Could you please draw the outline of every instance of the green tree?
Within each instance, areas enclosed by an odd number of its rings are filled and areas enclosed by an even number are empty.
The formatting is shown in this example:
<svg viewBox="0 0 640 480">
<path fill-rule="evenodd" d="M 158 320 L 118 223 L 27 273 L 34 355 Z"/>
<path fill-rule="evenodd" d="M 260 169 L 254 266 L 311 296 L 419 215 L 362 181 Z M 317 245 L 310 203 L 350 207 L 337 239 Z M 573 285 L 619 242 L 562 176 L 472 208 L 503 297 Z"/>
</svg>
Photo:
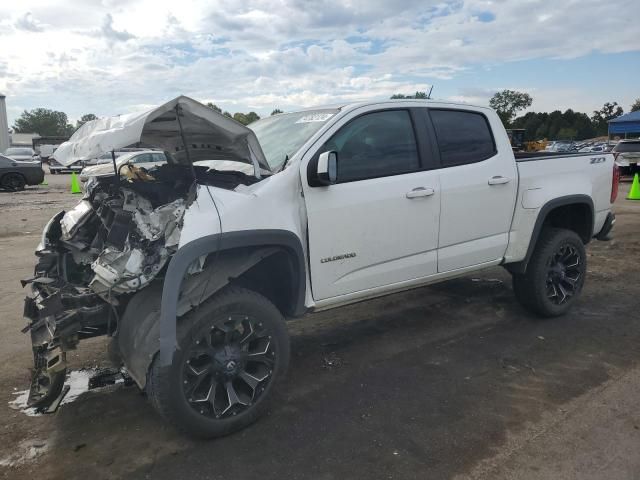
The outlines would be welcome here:
<svg viewBox="0 0 640 480">
<path fill-rule="evenodd" d="M 249 124 L 254 122 L 260 119 L 261 117 L 255 112 L 252 111 L 248 113 L 247 112 L 246 116 L 248 123 Z"/>
<path fill-rule="evenodd" d="M 233 114 L 233 119 L 244 125 L 247 125 L 256 121 L 260 119 L 260 117 L 257 113 L 252 111 L 253 112 L 245 113 L 237 112 Z"/>
<path fill-rule="evenodd" d="M 270 116 L 272 116 L 278 114 L 284 113 L 283 111 L 278 108 L 276 108 L 271 112 Z"/>
<path fill-rule="evenodd" d="M 630 109 L 631 112 L 640 111 L 640 98 L 639 98 L 635 100 Z"/>
<path fill-rule="evenodd" d="M 68 123 L 68 118 L 65 113 L 43 108 L 37 108 L 30 111 L 23 111 L 19 118 L 15 120 L 13 128 L 16 133 L 36 133 L 42 136 L 62 136 L 69 135 L 74 131 L 74 127 Z"/>
<path fill-rule="evenodd" d="M 247 117 L 244 113 L 237 112 L 235 113 L 234 113 L 232 118 L 238 122 L 244 125 L 246 125 L 249 123 Z"/>
<path fill-rule="evenodd" d="M 489 104 L 496 112 L 506 127 L 510 126 L 513 119 L 518 111 L 528 108 L 532 103 L 533 99 L 529 94 L 512 90 L 503 90 L 503 91 L 495 93 L 490 100 Z"/>
<path fill-rule="evenodd" d="M 606 102 L 600 110 L 594 111 L 591 118 L 595 128 L 596 128 L 596 135 L 606 135 L 608 131 L 608 121 L 613 119 L 623 114 L 623 108 L 616 102 Z"/>
<path fill-rule="evenodd" d="M 525 141 L 565 138 L 579 140 L 595 137 L 596 133 L 593 123 L 587 114 L 569 109 L 563 113 L 556 111 L 551 113 L 539 112 L 527 112 L 526 114 L 515 119 L 512 123 L 513 128 L 521 128 L 525 129 Z"/>
<path fill-rule="evenodd" d="M 574 128 L 568 128 L 564 127 L 566 128 L 562 128 L 558 131 L 557 138 L 557 139 L 562 140 L 575 140 L 577 136 L 577 130 Z"/>
<path fill-rule="evenodd" d="M 394 94 L 389 98 L 393 99 L 428 99 L 429 97 L 427 93 L 425 92 L 416 91 L 414 95 Z"/>
<path fill-rule="evenodd" d="M 214 110 L 219 113 L 223 113 L 222 112 L 221 108 L 217 106 L 217 105 L 210 102 L 209 101 L 206 105 Z"/>
<path fill-rule="evenodd" d="M 90 113 L 88 114 L 82 115 L 80 119 L 76 121 L 76 129 L 79 128 L 87 122 L 89 121 L 96 120 L 98 117 L 94 114 Z"/>
<path fill-rule="evenodd" d="M 233 117 L 230 112 L 226 111 L 225 112 L 224 110 L 223 115 L 229 117 Z"/>
</svg>

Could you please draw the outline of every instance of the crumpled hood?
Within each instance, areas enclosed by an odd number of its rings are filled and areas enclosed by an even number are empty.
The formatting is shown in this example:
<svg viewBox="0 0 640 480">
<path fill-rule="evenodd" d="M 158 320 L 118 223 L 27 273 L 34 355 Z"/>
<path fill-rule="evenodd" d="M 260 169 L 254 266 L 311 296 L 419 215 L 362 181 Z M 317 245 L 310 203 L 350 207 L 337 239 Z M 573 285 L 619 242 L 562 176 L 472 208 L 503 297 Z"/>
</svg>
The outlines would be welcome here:
<svg viewBox="0 0 640 480">
<path fill-rule="evenodd" d="M 103 118 L 87 122 L 74 133 L 69 140 L 58 147 L 53 156 L 61 164 L 67 166 L 77 161 L 95 158 L 104 153 L 133 145 L 141 142 L 170 152 L 178 163 L 188 164 L 177 116 L 178 112 L 188 149 L 190 161 L 221 159 L 232 160 L 252 164 L 258 177 L 261 169 L 271 171 L 253 131 L 232 119 L 221 114 L 203 104 L 185 96 L 180 96 L 160 106 L 144 112 Z"/>
</svg>

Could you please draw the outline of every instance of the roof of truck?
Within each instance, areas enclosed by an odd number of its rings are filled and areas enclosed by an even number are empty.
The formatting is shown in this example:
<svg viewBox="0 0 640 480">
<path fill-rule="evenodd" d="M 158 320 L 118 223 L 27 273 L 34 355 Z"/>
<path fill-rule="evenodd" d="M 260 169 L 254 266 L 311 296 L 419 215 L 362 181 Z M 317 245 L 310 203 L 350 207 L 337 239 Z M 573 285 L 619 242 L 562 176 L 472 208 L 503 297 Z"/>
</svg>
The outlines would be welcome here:
<svg viewBox="0 0 640 480">
<path fill-rule="evenodd" d="M 386 99 L 339 103 L 309 107 L 288 112 L 283 112 L 283 114 L 308 111 L 326 110 L 330 109 L 345 110 L 350 110 L 361 107 L 382 104 L 395 103 L 399 104 L 410 103 L 421 103 L 437 105 L 453 105 L 463 107 L 468 107 L 485 109 L 490 110 L 490 107 L 470 104 L 461 102 L 453 102 L 444 100 L 432 99 L 408 99 Z"/>
</svg>

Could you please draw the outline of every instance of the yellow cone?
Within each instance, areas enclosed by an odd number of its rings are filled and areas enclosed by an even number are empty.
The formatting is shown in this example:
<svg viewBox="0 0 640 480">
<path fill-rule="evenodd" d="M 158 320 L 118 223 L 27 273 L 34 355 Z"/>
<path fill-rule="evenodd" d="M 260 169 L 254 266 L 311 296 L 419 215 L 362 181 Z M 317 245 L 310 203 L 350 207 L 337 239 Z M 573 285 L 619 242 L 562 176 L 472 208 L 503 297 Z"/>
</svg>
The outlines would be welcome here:
<svg viewBox="0 0 640 480">
<path fill-rule="evenodd" d="M 71 181 L 71 193 L 73 194 L 82 193 L 78 179 L 75 172 L 72 172 Z"/>
<path fill-rule="evenodd" d="M 640 181 L 638 173 L 636 173 L 634 177 L 634 179 L 631 188 L 627 197 L 628 200 L 640 200 Z"/>
</svg>

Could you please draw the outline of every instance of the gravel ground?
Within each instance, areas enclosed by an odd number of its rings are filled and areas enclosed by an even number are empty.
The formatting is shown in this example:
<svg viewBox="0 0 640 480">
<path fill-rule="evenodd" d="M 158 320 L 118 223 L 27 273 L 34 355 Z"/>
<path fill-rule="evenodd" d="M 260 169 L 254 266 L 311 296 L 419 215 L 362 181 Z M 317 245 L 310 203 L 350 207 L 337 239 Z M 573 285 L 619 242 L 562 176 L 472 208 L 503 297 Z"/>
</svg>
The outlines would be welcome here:
<svg viewBox="0 0 640 480">
<path fill-rule="evenodd" d="M 133 478 L 299 479 L 391 478 L 478 479 L 628 479 L 640 476 L 640 417 L 636 405 L 640 390 L 640 278 L 638 263 L 640 248 L 640 203 L 623 200 L 629 185 L 623 185 L 615 208 L 619 219 L 612 242 L 593 242 L 589 248 L 589 277 L 581 300 L 567 317 L 543 322 L 524 311 L 513 299 L 509 274 L 497 267 L 471 276 L 291 321 L 292 363 L 288 379 L 272 412 L 252 427 L 223 439 L 207 442 L 193 441 L 175 432 L 157 417 L 136 387 L 114 387 L 87 393 L 48 416 L 28 416 L 7 405 L 28 386 L 31 357 L 28 337 L 19 332 L 24 325 L 20 279 L 30 275 L 42 225 L 58 210 L 75 205 L 79 196 L 69 194 L 70 175 L 47 176 L 48 186 L 32 187 L 21 193 L 0 193 L 0 317 L 2 321 L 0 347 L 0 477 L 16 479 Z M 70 359 L 74 369 L 108 365 L 105 339 L 87 341 Z"/>
</svg>

